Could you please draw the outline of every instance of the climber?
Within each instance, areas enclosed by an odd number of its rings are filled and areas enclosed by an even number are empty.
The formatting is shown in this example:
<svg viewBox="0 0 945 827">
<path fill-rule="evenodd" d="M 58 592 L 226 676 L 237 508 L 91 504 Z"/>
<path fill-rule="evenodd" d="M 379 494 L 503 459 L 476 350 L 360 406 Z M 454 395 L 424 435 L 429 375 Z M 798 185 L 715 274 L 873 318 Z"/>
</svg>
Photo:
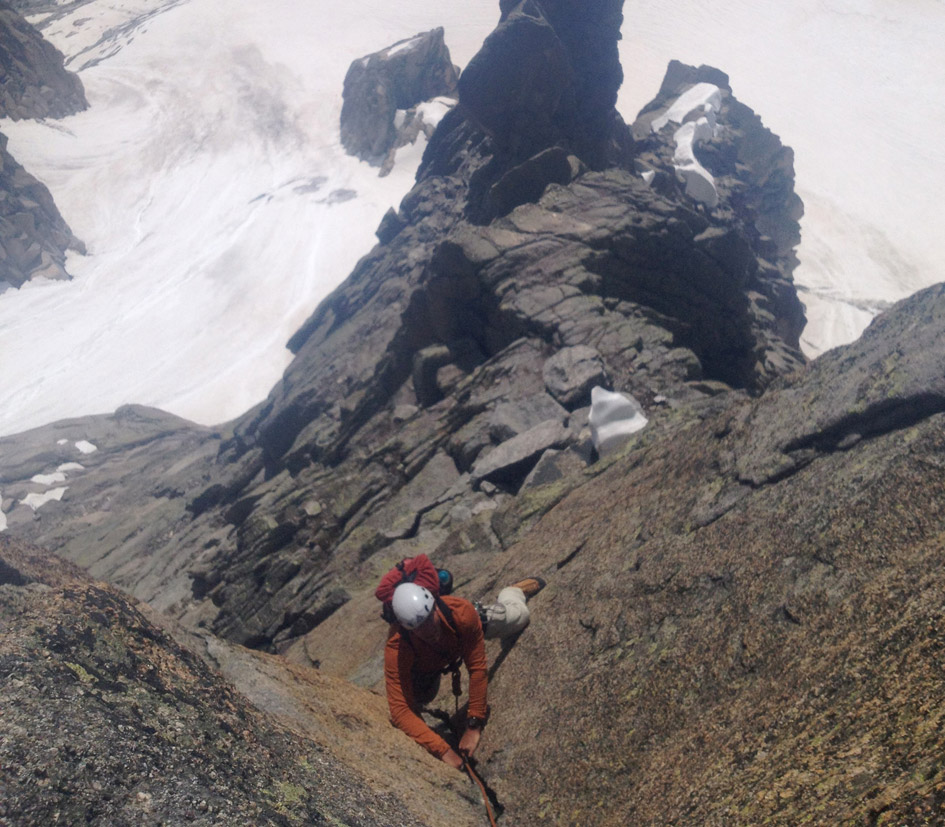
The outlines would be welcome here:
<svg viewBox="0 0 945 827">
<path fill-rule="evenodd" d="M 385 654 L 385 682 L 392 723 L 433 754 L 454 768 L 463 769 L 463 756 L 472 756 L 478 746 L 487 715 L 487 664 L 483 638 L 505 638 L 520 632 L 530 622 L 526 600 L 546 585 L 540 578 L 528 578 L 502 590 L 495 604 L 481 607 L 453 595 L 435 596 L 431 590 L 414 582 L 403 582 L 395 588 L 391 602 L 392 618 Z M 464 730 L 456 750 L 430 728 L 420 716 L 421 707 L 433 701 L 438 693 L 441 675 L 452 671 L 455 691 L 458 695 L 459 663 L 465 663 L 469 676 L 469 697 Z"/>
</svg>

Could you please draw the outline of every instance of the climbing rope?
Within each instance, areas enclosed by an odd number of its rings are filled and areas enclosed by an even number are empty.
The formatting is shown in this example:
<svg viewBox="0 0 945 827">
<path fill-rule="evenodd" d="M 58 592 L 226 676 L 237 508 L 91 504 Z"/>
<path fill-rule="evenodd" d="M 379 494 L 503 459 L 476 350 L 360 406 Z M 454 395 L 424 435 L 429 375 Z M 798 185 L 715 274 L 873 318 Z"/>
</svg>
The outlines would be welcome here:
<svg viewBox="0 0 945 827">
<path fill-rule="evenodd" d="M 487 813 L 491 827 L 498 827 L 493 813 L 485 785 L 473 769 L 469 756 L 460 750 L 459 754 L 463 763 L 463 767 L 472 781 L 476 783 L 481 791 L 483 803 Z M 457 716 L 459 711 L 459 699 L 461 695 L 461 678 L 457 663 L 447 667 L 442 673 L 452 671 L 452 688 Z M 428 708 L 425 711 L 448 725 L 453 731 L 458 738 L 460 733 L 456 732 L 454 721 L 449 714 L 441 710 Z"/>
<path fill-rule="evenodd" d="M 480 788 L 484 805 L 490 822 L 491 827 L 497 827 L 496 821 L 490 804 L 488 795 L 484 784 L 475 772 L 465 753 L 460 753 L 463 762 L 463 766 L 470 777 Z"/>
</svg>

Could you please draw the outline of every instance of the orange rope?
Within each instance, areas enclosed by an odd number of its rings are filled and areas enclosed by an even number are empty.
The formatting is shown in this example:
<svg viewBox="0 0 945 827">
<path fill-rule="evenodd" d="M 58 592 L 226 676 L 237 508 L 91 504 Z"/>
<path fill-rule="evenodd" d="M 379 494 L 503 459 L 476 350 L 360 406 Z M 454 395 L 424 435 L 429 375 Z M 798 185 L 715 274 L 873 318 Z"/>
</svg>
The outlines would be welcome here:
<svg viewBox="0 0 945 827">
<path fill-rule="evenodd" d="M 483 800 L 489 819 L 491 827 L 497 827 L 497 825 L 491 808 L 487 792 L 485 786 L 474 771 L 468 760 L 463 755 L 463 765 L 472 780 L 477 783 L 481 791 Z"/>
</svg>

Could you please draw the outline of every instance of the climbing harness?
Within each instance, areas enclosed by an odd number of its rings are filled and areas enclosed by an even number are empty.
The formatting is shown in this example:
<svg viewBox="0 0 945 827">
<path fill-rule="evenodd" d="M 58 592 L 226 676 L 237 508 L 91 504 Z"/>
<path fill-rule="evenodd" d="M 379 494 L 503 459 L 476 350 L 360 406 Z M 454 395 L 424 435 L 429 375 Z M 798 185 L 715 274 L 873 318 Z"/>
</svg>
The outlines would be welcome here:
<svg viewBox="0 0 945 827">
<path fill-rule="evenodd" d="M 464 752 L 460 752 L 460 756 L 463 762 L 463 766 L 472 781 L 473 781 L 479 786 L 490 823 L 491 827 L 497 827 L 496 821 L 489 800 L 485 785 L 475 772 L 471 764 L 471 761 Z"/>
</svg>

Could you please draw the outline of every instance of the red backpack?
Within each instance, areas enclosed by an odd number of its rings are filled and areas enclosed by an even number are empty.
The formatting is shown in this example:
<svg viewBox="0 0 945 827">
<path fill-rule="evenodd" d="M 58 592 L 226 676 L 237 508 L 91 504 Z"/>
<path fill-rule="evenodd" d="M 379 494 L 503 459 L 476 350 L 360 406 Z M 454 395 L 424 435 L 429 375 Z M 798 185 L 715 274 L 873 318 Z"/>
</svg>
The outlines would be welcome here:
<svg viewBox="0 0 945 827">
<path fill-rule="evenodd" d="M 441 594 L 449 594 L 452 588 L 452 575 L 446 570 L 438 570 L 424 553 L 417 556 L 403 559 L 382 578 L 375 592 L 376 598 L 383 603 L 382 618 L 389 622 L 394 622 L 391 604 L 395 588 L 403 582 L 412 582 L 427 589 L 438 599 Z"/>
</svg>

